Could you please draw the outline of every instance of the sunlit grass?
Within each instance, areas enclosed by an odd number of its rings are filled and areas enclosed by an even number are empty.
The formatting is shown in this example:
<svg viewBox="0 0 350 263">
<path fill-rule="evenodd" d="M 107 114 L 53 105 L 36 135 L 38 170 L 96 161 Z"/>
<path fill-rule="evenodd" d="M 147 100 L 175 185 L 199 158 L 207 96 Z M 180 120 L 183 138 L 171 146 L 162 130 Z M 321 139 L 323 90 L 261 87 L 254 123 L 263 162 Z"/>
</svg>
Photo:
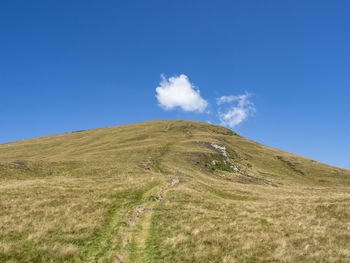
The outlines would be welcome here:
<svg viewBox="0 0 350 263">
<path fill-rule="evenodd" d="M 131 125 L 63 134 L 0 145 L 0 262 L 245 262 L 349 262 L 350 224 L 350 172 L 249 141 L 224 128 L 199 122 L 179 121 L 156 121 Z M 219 153 L 210 146 L 210 142 L 226 146 L 230 158 L 244 174 L 234 172 Z M 143 207 L 133 226 L 129 222 L 139 207 Z M 173 178 L 178 178 L 179 182 L 175 187 L 168 188 Z"/>
</svg>

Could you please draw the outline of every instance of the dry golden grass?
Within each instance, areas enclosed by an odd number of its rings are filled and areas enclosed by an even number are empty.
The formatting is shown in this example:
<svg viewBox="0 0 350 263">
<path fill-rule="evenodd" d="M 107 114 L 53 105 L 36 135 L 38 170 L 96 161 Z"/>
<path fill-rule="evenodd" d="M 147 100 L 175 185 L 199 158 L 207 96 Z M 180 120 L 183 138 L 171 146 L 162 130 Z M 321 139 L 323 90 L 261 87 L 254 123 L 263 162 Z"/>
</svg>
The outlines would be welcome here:
<svg viewBox="0 0 350 263">
<path fill-rule="evenodd" d="M 205 123 L 185 121 L 156 121 L 129 125 L 56 135 L 0 145 L 0 262 L 339 262 L 350 262 L 350 171 L 320 163 L 247 140 L 227 129 Z M 228 156 L 243 173 L 233 172 L 223 155 L 212 147 L 210 143 L 226 146 Z M 174 187 L 169 187 L 175 177 L 180 181 Z"/>
</svg>

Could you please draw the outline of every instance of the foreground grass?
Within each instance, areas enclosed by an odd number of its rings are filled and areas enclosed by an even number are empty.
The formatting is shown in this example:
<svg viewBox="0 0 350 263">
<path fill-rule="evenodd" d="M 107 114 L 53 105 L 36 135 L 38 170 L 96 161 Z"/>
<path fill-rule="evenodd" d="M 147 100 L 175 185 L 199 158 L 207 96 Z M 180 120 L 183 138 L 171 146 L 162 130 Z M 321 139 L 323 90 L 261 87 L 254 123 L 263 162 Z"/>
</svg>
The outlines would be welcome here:
<svg viewBox="0 0 350 263">
<path fill-rule="evenodd" d="M 349 262 L 350 224 L 350 172 L 249 141 L 222 127 L 197 122 L 177 121 L 158 121 L 131 125 L 64 134 L 0 145 L 0 262 L 339 262 Z M 228 156 L 242 172 L 234 172 L 221 153 L 210 147 L 211 142 L 226 147 Z M 180 182 L 172 188 L 168 186 L 175 177 Z"/>
</svg>

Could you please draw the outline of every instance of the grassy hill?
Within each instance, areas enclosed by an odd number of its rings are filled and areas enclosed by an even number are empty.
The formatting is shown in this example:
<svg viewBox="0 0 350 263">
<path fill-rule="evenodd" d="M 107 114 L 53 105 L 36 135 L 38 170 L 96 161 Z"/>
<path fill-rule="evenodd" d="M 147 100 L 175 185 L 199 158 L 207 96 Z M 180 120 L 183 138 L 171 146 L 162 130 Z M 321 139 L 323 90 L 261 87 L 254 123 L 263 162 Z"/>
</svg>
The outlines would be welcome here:
<svg viewBox="0 0 350 263">
<path fill-rule="evenodd" d="M 350 262 L 350 171 L 331 166 L 300 156 L 262 145 L 244 138 L 230 130 L 219 126 L 193 121 L 153 121 L 136 124 L 68 133 L 9 143 L 0 145 L 0 262 Z"/>
</svg>

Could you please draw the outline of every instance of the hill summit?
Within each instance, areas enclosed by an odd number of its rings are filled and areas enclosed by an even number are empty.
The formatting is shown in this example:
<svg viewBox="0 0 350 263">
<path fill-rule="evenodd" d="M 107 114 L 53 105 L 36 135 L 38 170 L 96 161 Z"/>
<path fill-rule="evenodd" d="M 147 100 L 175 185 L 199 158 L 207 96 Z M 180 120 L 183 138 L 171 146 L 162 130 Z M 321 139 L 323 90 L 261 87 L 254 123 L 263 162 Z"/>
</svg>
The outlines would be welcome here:
<svg viewBox="0 0 350 263">
<path fill-rule="evenodd" d="M 347 262 L 350 256 L 348 245 L 350 241 L 349 215 L 350 195 L 350 171 L 321 163 L 307 158 L 269 147 L 244 138 L 231 130 L 220 126 L 194 121 L 153 121 L 121 126 L 81 131 L 26 140 L 0 145 L 0 262 Z"/>
</svg>

